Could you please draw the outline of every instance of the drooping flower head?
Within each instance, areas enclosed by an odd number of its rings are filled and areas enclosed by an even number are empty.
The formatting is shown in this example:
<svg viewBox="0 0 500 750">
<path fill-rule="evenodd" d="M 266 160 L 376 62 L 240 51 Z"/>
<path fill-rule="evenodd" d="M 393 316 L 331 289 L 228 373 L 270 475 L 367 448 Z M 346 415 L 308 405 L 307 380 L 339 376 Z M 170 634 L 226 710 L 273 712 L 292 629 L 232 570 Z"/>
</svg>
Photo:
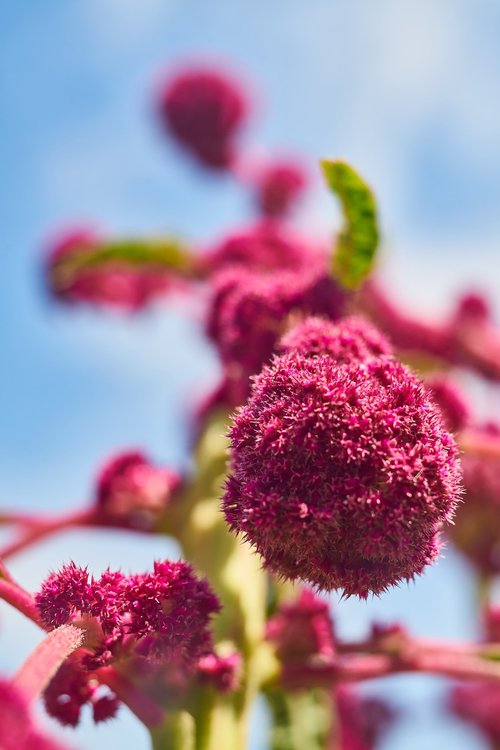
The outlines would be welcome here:
<svg viewBox="0 0 500 750">
<path fill-rule="evenodd" d="M 128 311 L 136 311 L 143 308 L 152 301 L 165 293 L 172 284 L 172 279 L 158 269 L 132 269 L 119 263 L 109 263 L 102 267 L 84 266 L 74 266 L 74 260 L 80 255 L 93 250 L 102 242 L 102 238 L 95 232 L 85 229 L 76 229 L 60 236 L 51 243 L 48 249 L 46 264 L 46 276 L 50 292 L 61 302 L 70 304 L 85 303 L 94 305 L 111 307 Z"/>
<path fill-rule="evenodd" d="M 392 349 L 388 341 L 372 324 L 360 317 L 352 316 L 335 323 L 320 317 L 311 316 L 299 323 L 283 336 L 277 348 L 280 353 L 295 352 L 309 357 L 324 355 L 328 355 L 337 362 L 343 364 L 355 361 L 364 361 L 369 358 L 392 354 Z"/>
<path fill-rule="evenodd" d="M 103 523 L 146 530 L 152 529 L 157 521 L 168 506 L 174 493 L 180 484 L 181 478 L 178 473 L 171 470 L 155 466 L 142 453 L 135 451 L 121 453 L 107 461 L 100 471 L 97 479 L 96 498 L 97 512 Z"/>
<path fill-rule="evenodd" d="M 230 528 L 243 534 L 264 558 L 265 565 L 276 574 L 292 579 L 302 579 L 325 590 L 337 588 L 362 597 L 380 592 L 402 580 L 410 580 L 437 557 L 439 546 L 437 535 L 443 524 L 451 519 L 461 489 L 458 450 L 422 383 L 403 365 L 388 355 L 341 363 L 326 354 L 313 357 L 291 351 L 274 359 L 255 379 L 249 402 L 237 412 L 231 432 L 231 471 L 222 505 Z"/>
<path fill-rule="evenodd" d="M 264 215 L 275 218 L 281 217 L 287 214 L 301 196 L 307 184 L 307 179 L 304 169 L 296 163 L 290 162 L 276 162 L 268 165 L 260 172 L 257 184 L 257 192 L 256 196 L 258 206 Z"/>
<path fill-rule="evenodd" d="M 199 67 L 193 67 L 178 72 L 165 86 L 160 94 L 159 111 L 162 122 L 178 143 L 204 166 L 214 169 L 227 169 L 234 159 L 235 140 L 246 118 L 248 109 L 245 92 L 224 70 Z"/>
<path fill-rule="evenodd" d="M 23 695 L 14 684 L 4 679 L 0 679 L 0 747 L 4 750 L 64 750 L 59 743 L 40 733 L 32 718 L 28 703 Z"/>
</svg>

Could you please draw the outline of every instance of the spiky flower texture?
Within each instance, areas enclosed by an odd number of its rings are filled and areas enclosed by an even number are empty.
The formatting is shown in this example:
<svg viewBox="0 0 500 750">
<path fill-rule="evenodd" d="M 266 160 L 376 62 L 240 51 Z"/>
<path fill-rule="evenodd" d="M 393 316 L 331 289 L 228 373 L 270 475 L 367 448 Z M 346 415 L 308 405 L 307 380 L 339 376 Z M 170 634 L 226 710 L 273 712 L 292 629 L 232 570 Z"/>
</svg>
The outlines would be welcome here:
<svg viewBox="0 0 500 750">
<path fill-rule="evenodd" d="M 249 402 L 237 412 L 231 432 L 231 468 L 223 503 L 226 518 L 232 530 L 242 533 L 263 557 L 266 567 L 285 578 L 305 580 L 322 590 L 343 589 L 346 594 L 366 598 L 369 593 L 378 594 L 399 581 L 411 579 L 436 558 L 439 548 L 438 533 L 445 522 L 451 520 L 460 491 L 458 451 L 426 389 L 411 371 L 389 355 L 369 355 L 369 347 L 351 346 L 351 356 L 334 358 L 329 352 L 314 355 L 300 347 L 279 356 L 256 377 Z M 327 324 L 330 336 L 342 335 L 344 326 Z M 365 335 L 359 326 L 358 337 Z"/>
</svg>

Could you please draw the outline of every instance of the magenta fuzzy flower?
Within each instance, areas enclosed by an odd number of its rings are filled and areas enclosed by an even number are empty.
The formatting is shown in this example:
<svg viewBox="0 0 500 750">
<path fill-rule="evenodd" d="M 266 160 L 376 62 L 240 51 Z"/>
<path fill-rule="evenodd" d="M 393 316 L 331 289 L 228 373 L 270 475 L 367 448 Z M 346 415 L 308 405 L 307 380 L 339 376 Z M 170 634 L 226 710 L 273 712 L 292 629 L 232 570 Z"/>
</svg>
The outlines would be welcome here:
<svg viewBox="0 0 500 750">
<path fill-rule="evenodd" d="M 151 530 L 168 506 L 181 481 L 180 475 L 173 471 L 154 466 L 141 452 L 132 451 L 121 453 L 107 461 L 100 471 L 97 481 L 96 502 L 98 517 L 103 523 L 129 527 L 144 530 Z"/>
<path fill-rule="evenodd" d="M 282 662 L 290 663 L 303 662 L 315 656 L 330 657 L 335 654 L 335 635 L 327 601 L 322 599 L 309 589 L 303 589 L 295 601 L 283 603 L 269 621 L 266 630 L 266 637 L 276 645 L 276 652 Z"/>
<path fill-rule="evenodd" d="M 29 706 L 23 694 L 12 683 L 0 678 L 0 749 L 5 750 L 62 750 L 62 746 L 44 735 L 40 734 L 32 719 Z"/>
<path fill-rule="evenodd" d="M 206 580 L 196 578 L 190 565 L 183 562 L 154 562 L 154 572 L 132 576 L 128 579 L 125 596 L 126 600 L 126 609 L 129 618 L 128 629 L 137 639 L 145 638 L 141 654 L 168 662 L 173 659 L 187 668 L 193 669 L 197 658 L 211 650 L 212 638 L 209 628 L 211 616 L 219 611 L 221 605 Z"/>
<path fill-rule="evenodd" d="M 273 223 L 267 222 L 262 222 L 246 230 L 234 234 L 225 239 L 200 259 L 201 266 L 210 274 L 235 266 L 240 266 L 249 270 L 270 272 L 276 270 L 287 270 L 306 267 L 313 263 L 323 262 L 326 269 L 326 254 L 315 248 Z"/>
<path fill-rule="evenodd" d="M 371 592 L 378 594 L 389 586 L 414 577 L 436 558 L 439 547 L 437 535 L 443 524 L 451 519 L 460 493 L 460 472 L 457 447 L 421 382 L 404 366 L 388 356 L 340 365 L 327 355 L 312 357 L 290 352 L 277 358 L 256 377 L 249 403 L 237 412 L 231 432 L 231 469 L 222 506 L 231 529 L 243 534 L 263 557 L 267 567 L 274 573 L 293 580 L 300 578 L 322 589 L 344 589 L 345 593 L 365 597 Z"/>
<path fill-rule="evenodd" d="M 297 164 L 290 162 L 278 162 L 267 166 L 259 175 L 257 186 L 257 203 L 262 213 L 267 216 L 274 217 L 281 217 L 288 213 L 303 193 L 307 183 L 307 178 L 303 169 Z"/>
<path fill-rule="evenodd" d="M 215 169 L 224 169 L 229 167 L 233 161 L 235 140 L 247 116 L 247 103 L 245 94 L 238 83 L 234 81 L 224 72 L 207 68 L 189 68 L 179 72 L 164 88 L 161 94 L 159 104 L 160 117 L 171 134 L 183 148 L 193 155 L 203 166 Z"/>
<path fill-rule="evenodd" d="M 218 275 L 214 281 L 214 290 L 207 321 L 207 332 L 216 345 L 226 370 L 226 376 L 232 383 L 232 392 L 247 398 L 249 387 L 249 376 L 257 373 L 273 354 L 278 340 L 293 319 L 316 314 L 335 319 L 341 315 L 346 295 L 325 272 L 321 264 L 310 268 L 293 271 L 277 271 L 272 274 L 253 273 L 241 268 L 234 268 Z M 242 402 L 228 398 L 229 403 L 234 405 Z"/>
<path fill-rule="evenodd" d="M 308 317 L 285 334 L 279 343 L 278 348 L 279 353 L 295 352 L 307 356 L 328 355 L 337 362 L 344 364 L 355 361 L 363 362 L 371 357 L 376 357 L 392 354 L 392 349 L 388 341 L 373 325 L 361 318 L 352 316 L 335 323 L 320 317 Z"/>
<path fill-rule="evenodd" d="M 51 574 L 43 584 L 35 599 L 44 624 L 51 628 L 82 618 L 94 618 L 93 634 L 96 640 L 92 652 L 83 659 L 90 670 L 134 654 L 167 663 L 173 660 L 185 671 L 194 671 L 198 657 L 211 651 L 210 618 L 221 608 L 206 579 L 197 579 L 189 563 L 164 561 L 154 563 L 154 572 L 126 576 L 119 572 L 105 571 L 99 579 L 89 578 L 87 571 L 72 564 L 63 567 L 60 572 Z"/>
<path fill-rule="evenodd" d="M 50 246 L 46 263 L 46 274 L 50 291 L 59 301 L 69 303 L 85 303 L 102 306 L 107 306 L 133 312 L 141 309 L 158 297 L 164 294 L 172 285 L 172 279 L 159 269 L 132 269 L 119 263 L 107 263 L 104 267 L 97 268 L 90 266 L 68 271 L 67 264 L 75 254 L 91 250 L 100 244 L 101 238 L 93 231 L 76 229 L 58 238 Z"/>
</svg>

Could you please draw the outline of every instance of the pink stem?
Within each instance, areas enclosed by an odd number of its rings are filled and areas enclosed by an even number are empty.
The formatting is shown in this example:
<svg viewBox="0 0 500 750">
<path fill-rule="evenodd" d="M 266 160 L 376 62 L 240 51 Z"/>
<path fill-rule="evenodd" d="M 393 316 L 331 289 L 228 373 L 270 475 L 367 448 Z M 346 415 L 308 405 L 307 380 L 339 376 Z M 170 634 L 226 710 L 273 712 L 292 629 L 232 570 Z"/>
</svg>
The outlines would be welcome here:
<svg viewBox="0 0 500 750">
<path fill-rule="evenodd" d="M 126 677 L 113 667 L 108 666 L 101 668 L 95 673 L 100 683 L 107 685 L 117 696 L 136 716 L 143 723 L 149 727 L 158 726 L 163 722 L 165 714 L 164 710 L 133 685 Z"/>
<path fill-rule="evenodd" d="M 6 559 L 29 547 L 33 544 L 61 530 L 82 526 L 93 525 L 95 518 L 95 511 L 92 509 L 87 509 L 73 513 L 50 519 L 38 519 L 27 516 L 24 521 L 29 527 L 23 530 L 19 537 L 8 544 L 0 550 L 0 558 Z"/>
<path fill-rule="evenodd" d="M 11 580 L 6 580 L 0 577 L 0 599 L 4 600 L 39 626 L 44 628 L 37 608 L 33 597 L 22 588 Z"/>
<path fill-rule="evenodd" d="M 459 444 L 463 451 L 469 454 L 479 456 L 479 457 L 500 459 L 500 437 L 493 435 L 489 435 L 474 429 L 468 429 L 459 434 L 458 439 Z"/>
<path fill-rule="evenodd" d="M 14 677 L 14 683 L 25 695 L 28 700 L 33 700 L 41 694 L 66 658 L 84 643 L 85 631 L 68 623 L 50 632 L 28 657 Z"/>
</svg>

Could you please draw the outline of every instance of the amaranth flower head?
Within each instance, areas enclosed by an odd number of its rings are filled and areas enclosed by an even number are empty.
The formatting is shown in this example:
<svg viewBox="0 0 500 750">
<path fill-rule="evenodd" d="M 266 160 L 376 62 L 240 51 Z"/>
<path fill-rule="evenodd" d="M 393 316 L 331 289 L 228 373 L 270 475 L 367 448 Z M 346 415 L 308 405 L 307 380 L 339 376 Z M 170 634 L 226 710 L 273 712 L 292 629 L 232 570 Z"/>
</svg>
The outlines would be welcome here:
<svg viewBox="0 0 500 750">
<path fill-rule="evenodd" d="M 54 628 L 66 623 L 84 618 L 90 628 L 89 620 L 93 618 L 92 633 L 96 642 L 92 653 L 84 659 L 90 669 L 139 654 L 143 658 L 163 661 L 166 665 L 173 661 L 185 671 L 194 670 L 199 657 L 211 651 L 210 618 L 221 606 L 206 580 L 197 578 L 190 565 L 184 562 L 163 561 L 154 563 L 154 572 L 126 576 L 119 572 L 105 571 L 99 579 L 89 578 L 87 571 L 72 564 L 63 567 L 59 573 L 52 573 L 43 584 L 35 599 L 42 619 L 47 627 Z"/>
<path fill-rule="evenodd" d="M 168 506 L 175 491 L 180 486 L 181 478 L 177 472 L 153 465 L 145 455 L 137 451 L 127 451 L 110 458 L 101 469 L 97 478 L 96 501 L 97 519 L 106 524 L 129 527 L 144 530 L 150 530 Z"/>
<path fill-rule="evenodd" d="M 160 96 L 159 111 L 162 122 L 181 146 L 193 155 L 203 166 L 215 169 L 224 169 L 230 167 L 234 159 L 235 140 L 246 118 L 248 109 L 245 92 L 241 88 L 240 84 L 232 80 L 225 71 L 202 67 L 192 67 L 178 72 L 165 86 Z"/>
<path fill-rule="evenodd" d="M 231 469 L 222 506 L 231 529 L 242 533 L 264 558 L 265 565 L 274 573 L 290 579 L 302 579 L 322 589 L 344 588 L 345 593 L 365 597 L 371 592 L 377 594 L 401 580 L 410 580 L 438 556 L 438 533 L 444 523 L 451 520 L 460 492 L 460 473 L 457 447 L 421 382 L 405 366 L 388 356 L 340 364 L 329 355 L 309 356 L 293 352 L 278 357 L 256 377 L 249 403 L 237 412 L 231 432 Z"/>
<path fill-rule="evenodd" d="M 343 319 L 335 323 L 320 317 L 311 316 L 299 323 L 283 336 L 277 348 L 280 353 L 295 352 L 308 356 L 328 355 L 337 362 L 344 364 L 354 361 L 364 361 L 369 358 L 392 354 L 392 349 L 387 339 L 372 324 L 360 317 L 354 316 Z"/>
</svg>

